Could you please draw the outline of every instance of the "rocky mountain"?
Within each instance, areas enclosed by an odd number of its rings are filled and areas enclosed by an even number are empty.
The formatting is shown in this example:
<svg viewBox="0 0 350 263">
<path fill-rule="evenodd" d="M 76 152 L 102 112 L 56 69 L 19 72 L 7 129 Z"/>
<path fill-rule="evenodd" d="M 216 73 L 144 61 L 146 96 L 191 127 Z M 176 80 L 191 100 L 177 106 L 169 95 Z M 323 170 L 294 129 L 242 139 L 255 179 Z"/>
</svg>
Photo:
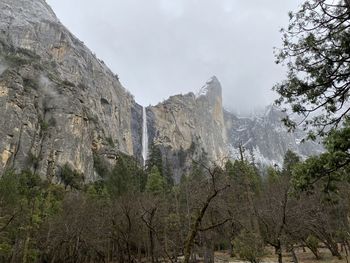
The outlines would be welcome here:
<svg viewBox="0 0 350 263">
<path fill-rule="evenodd" d="M 166 162 L 170 162 L 173 173 L 176 180 L 180 179 L 183 168 L 191 164 L 191 159 L 201 160 L 205 159 L 220 162 L 228 155 L 227 147 L 227 141 L 222 101 L 222 93 L 221 86 L 217 78 L 214 76 L 201 88 L 198 94 L 190 93 L 183 95 L 172 96 L 167 100 L 155 106 L 148 109 L 148 114 L 150 122 L 148 127 L 150 140 L 160 147 Z"/>
<path fill-rule="evenodd" d="M 240 117 L 228 111 L 224 111 L 225 121 L 225 125 L 227 130 L 228 140 L 231 155 L 234 159 L 239 157 L 239 145 L 242 145 L 245 150 L 245 157 L 253 161 L 257 164 L 262 166 L 271 165 L 277 165 L 281 167 L 283 163 L 283 159 L 284 155 L 288 149 L 293 151 L 303 158 L 324 152 L 323 146 L 319 142 L 307 141 L 303 142 L 307 135 L 305 132 L 299 129 L 292 133 L 285 127 L 281 120 L 285 117 L 285 113 L 271 105 L 259 114 L 256 114 L 249 117 Z"/>
<path fill-rule="evenodd" d="M 1 0 L 0 5 L 0 110 L 0 173 L 6 169 L 13 167 L 17 169 L 32 168 L 41 175 L 51 177 L 57 174 L 61 165 L 68 164 L 89 179 L 94 179 L 93 154 L 103 155 L 112 162 L 118 150 L 130 155 L 141 156 L 142 107 L 136 103 L 131 95 L 123 88 L 118 79 L 106 66 L 102 61 L 98 60 L 86 46 L 69 32 L 59 21 L 51 9 L 44 0 Z"/>
<path fill-rule="evenodd" d="M 44 177 L 55 179 L 59 178 L 61 168 L 66 165 L 84 176 L 86 180 L 94 180 L 97 175 L 94 168 L 94 158 L 101 157 L 111 164 L 115 163 L 120 152 L 132 156 L 142 164 L 147 153 L 148 146 L 157 147 L 161 152 L 164 163 L 171 168 L 175 180 L 179 180 L 181 176 L 190 166 L 193 159 L 220 162 L 229 155 L 241 141 L 260 163 L 280 163 L 285 151 L 289 148 L 305 156 L 321 151 L 321 146 L 314 144 L 299 144 L 302 134 L 288 134 L 280 122 L 281 113 L 272 108 L 262 116 L 254 118 L 240 118 L 229 112 L 223 110 L 221 86 L 217 78 L 213 77 L 203 86 L 198 94 L 176 95 L 157 105 L 144 108 L 136 103 L 133 97 L 120 83 L 118 77 L 81 42 L 64 27 L 44 0 L 1 0 L 0 6 L 0 174 L 7 169 L 30 169 Z"/>
<path fill-rule="evenodd" d="M 97 59 L 88 48 L 64 27 L 44 0 L 2 0 L 0 6 L 0 125 L 0 172 L 10 168 L 21 169 L 32 169 L 43 176 L 56 177 L 64 165 L 68 164 L 71 168 L 84 175 L 87 180 L 93 180 L 96 175 L 93 167 L 95 154 L 102 157 L 111 163 L 115 162 L 118 151 L 133 156 L 142 163 L 142 154 L 144 134 L 143 123 L 149 126 L 148 142 L 160 148 L 166 160 L 172 164 L 176 177 L 191 157 L 207 151 L 209 159 L 217 159 L 224 155 L 225 147 L 225 135 L 220 84 L 216 78 L 211 79 L 203 89 L 203 93 L 197 96 L 193 94 L 174 96 L 166 101 L 146 110 L 147 121 L 143 121 L 143 109 L 122 86 L 117 76 L 112 73 L 101 60 Z"/>
</svg>

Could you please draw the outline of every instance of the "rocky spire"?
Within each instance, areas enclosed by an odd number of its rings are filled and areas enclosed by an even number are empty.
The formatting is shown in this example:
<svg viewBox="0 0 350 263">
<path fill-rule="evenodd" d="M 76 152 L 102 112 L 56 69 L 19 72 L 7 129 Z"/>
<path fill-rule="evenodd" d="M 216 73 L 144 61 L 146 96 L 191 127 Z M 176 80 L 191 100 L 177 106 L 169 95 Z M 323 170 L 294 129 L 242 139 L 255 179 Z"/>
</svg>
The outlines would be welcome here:
<svg viewBox="0 0 350 263">
<path fill-rule="evenodd" d="M 221 98 L 222 94 L 222 90 L 221 85 L 217 77 L 216 76 L 212 76 L 199 91 L 196 96 L 197 96 L 197 98 L 202 96 L 219 97 Z"/>
</svg>

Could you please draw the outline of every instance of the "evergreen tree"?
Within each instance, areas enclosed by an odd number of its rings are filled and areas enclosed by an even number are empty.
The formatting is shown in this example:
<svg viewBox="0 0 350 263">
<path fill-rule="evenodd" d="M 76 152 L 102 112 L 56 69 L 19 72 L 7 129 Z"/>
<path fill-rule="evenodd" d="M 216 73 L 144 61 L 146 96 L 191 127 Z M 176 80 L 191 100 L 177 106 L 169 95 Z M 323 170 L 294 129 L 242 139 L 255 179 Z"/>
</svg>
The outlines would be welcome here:
<svg viewBox="0 0 350 263">
<path fill-rule="evenodd" d="M 350 53 L 350 15 L 348 1 L 306 0 L 297 13 L 290 13 L 290 20 L 289 27 L 283 31 L 283 46 L 277 54 L 277 63 L 286 63 L 288 67 L 288 78 L 274 87 L 281 97 L 277 100 L 277 104 L 288 103 L 293 111 L 303 117 L 305 128 L 316 128 L 310 132 L 310 138 L 315 138 L 315 134 L 323 135 L 333 127 L 337 127 L 350 111 L 349 103 L 350 75 L 350 65 L 349 61 Z M 286 118 L 285 123 L 292 129 L 296 127 L 296 122 Z"/>
<path fill-rule="evenodd" d="M 159 171 L 157 166 L 153 166 L 149 174 L 146 186 L 146 191 L 155 195 L 159 195 L 163 193 L 164 193 L 165 187 L 165 181 L 163 177 L 161 175 Z"/>
<path fill-rule="evenodd" d="M 294 166 L 300 162 L 300 157 L 296 154 L 290 150 L 286 150 L 288 151 L 285 153 L 283 165 L 283 169 L 282 171 L 284 175 L 291 176 L 291 173 Z"/>
<path fill-rule="evenodd" d="M 279 178 L 281 176 L 280 171 L 275 168 L 276 167 L 269 166 L 267 169 L 267 175 L 266 180 L 267 178 L 267 184 L 272 184 L 276 182 Z"/>
<path fill-rule="evenodd" d="M 297 187 L 301 189 L 309 189 L 314 187 L 314 183 L 319 182 L 323 182 L 323 189 L 327 192 L 335 190 L 337 185 L 336 183 L 342 180 L 350 181 L 349 171 L 350 173 L 350 158 L 349 154 L 350 144 L 350 122 L 346 121 L 343 128 L 339 130 L 333 130 L 324 142 L 327 151 L 319 156 L 313 156 L 309 158 L 304 162 L 297 165 L 294 171 L 294 181 Z"/>
<path fill-rule="evenodd" d="M 111 172 L 109 177 L 106 181 L 107 188 L 110 194 L 115 197 L 120 196 L 130 191 L 143 191 L 145 187 L 146 181 L 146 175 L 138 165 L 136 161 L 132 157 L 121 154 L 118 157 L 117 162 Z"/>
<path fill-rule="evenodd" d="M 69 165 L 67 164 L 65 164 L 61 169 L 60 177 L 66 189 L 68 186 L 72 189 L 81 189 L 84 180 L 84 176 L 82 174 L 75 170 L 71 169 Z"/>
<path fill-rule="evenodd" d="M 148 158 L 146 164 L 146 168 L 147 172 L 150 172 L 153 168 L 153 166 L 156 166 L 161 175 L 163 175 L 163 161 L 161 152 L 159 147 L 153 143 L 152 142 L 150 149 Z"/>
</svg>

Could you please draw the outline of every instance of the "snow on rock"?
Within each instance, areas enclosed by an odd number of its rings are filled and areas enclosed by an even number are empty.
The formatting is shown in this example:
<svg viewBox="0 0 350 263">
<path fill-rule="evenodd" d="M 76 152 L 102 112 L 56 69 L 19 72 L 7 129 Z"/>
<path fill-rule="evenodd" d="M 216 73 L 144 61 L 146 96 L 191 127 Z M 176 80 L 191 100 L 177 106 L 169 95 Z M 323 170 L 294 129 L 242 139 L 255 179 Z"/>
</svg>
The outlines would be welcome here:
<svg viewBox="0 0 350 263">
<path fill-rule="evenodd" d="M 212 87 L 214 83 L 214 86 L 218 80 L 214 75 L 213 77 L 211 77 L 199 91 L 196 95 L 197 98 L 201 96 L 206 96 Z"/>
<path fill-rule="evenodd" d="M 231 156 L 234 159 L 240 159 L 239 145 L 242 145 L 245 150 L 244 156 L 248 160 L 260 166 L 277 166 L 282 167 L 284 156 L 287 150 L 291 150 L 297 154 L 303 159 L 307 158 L 308 156 L 315 155 L 322 153 L 324 149 L 320 143 L 311 141 L 302 142 L 307 135 L 303 130 L 297 129 L 294 133 L 290 133 L 281 121 L 285 114 L 275 106 L 269 106 L 260 114 L 255 112 L 254 115 L 246 117 L 238 117 L 231 112 L 225 111 L 224 115 L 225 119 L 226 129 Z"/>
</svg>

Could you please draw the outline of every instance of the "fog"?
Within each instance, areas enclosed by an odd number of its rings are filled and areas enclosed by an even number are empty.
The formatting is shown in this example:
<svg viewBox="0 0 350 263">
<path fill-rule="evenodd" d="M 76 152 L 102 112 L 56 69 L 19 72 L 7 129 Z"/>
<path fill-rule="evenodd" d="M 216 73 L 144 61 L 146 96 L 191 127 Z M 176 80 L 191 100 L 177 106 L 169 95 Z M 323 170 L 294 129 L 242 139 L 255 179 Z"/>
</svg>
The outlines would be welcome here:
<svg viewBox="0 0 350 263">
<path fill-rule="evenodd" d="M 126 0 L 47 0 L 63 23 L 110 67 L 112 71 L 118 74 L 122 83 L 135 97 L 138 102 L 144 105 L 155 104 L 174 94 L 198 91 L 211 76 L 217 76 L 223 87 L 224 107 L 241 112 L 247 111 L 272 103 L 275 96 L 271 89 L 274 84 L 284 78 L 284 69 L 274 63 L 273 47 L 281 47 L 280 28 L 288 24 L 288 11 L 297 9 L 298 1 L 254 0 L 250 1 L 236 0 Z"/>
</svg>

